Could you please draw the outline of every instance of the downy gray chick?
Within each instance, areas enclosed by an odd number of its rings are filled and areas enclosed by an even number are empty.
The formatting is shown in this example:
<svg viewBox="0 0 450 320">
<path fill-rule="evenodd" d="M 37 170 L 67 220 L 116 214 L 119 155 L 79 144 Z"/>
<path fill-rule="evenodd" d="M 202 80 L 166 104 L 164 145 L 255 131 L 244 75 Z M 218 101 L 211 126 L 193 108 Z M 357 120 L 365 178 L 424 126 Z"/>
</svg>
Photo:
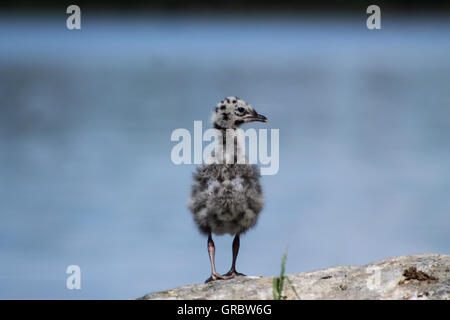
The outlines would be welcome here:
<svg viewBox="0 0 450 320">
<path fill-rule="evenodd" d="M 198 167 L 194 175 L 194 181 L 188 206 L 193 215 L 194 220 L 200 232 L 208 236 L 207 246 L 211 264 L 212 274 L 205 282 L 220 279 L 229 279 L 242 274 L 236 271 L 235 266 L 240 244 L 240 235 L 255 225 L 263 206 L 263 196 L 259 178 L 259 168 L 255 165 L 249 164 L 241 145 L 241 138 L 239 130 L 235 130 L 242 124 L 255 121 L 268 122 L 267 118 L 257 113 L 251 106 L 241 99 L 232 96 L 226 98 L 216 106 L 212 116 L 212 123 L 218 134 L 215 141 L 216 145 L 215 153 L 208 163 Z M 215 248 L 211 233 L 219 235 L 228 233 L 235 235 L 232 246 L 233 258 L 231 268 L 228 273 L 221 275 L 216 272 L 214 259 L 215 253 Z M 231 141 L 227 149 L 227 140 Z"/>
</svg>

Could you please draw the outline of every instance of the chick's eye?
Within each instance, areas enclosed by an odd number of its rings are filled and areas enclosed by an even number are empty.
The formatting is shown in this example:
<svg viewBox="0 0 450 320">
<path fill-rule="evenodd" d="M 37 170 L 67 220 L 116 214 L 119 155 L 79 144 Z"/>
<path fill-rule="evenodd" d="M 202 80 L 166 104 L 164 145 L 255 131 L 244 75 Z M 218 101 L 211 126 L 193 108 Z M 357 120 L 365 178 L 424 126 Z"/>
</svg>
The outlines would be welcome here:
<svg viewBox="0 0 450 320">
<path fill-rule="evenodd" d="M 244 113 L 245 112 L 245 108 L 241 107 L 239 107 L 238 110 L 240 113 Z"/>
</svg>

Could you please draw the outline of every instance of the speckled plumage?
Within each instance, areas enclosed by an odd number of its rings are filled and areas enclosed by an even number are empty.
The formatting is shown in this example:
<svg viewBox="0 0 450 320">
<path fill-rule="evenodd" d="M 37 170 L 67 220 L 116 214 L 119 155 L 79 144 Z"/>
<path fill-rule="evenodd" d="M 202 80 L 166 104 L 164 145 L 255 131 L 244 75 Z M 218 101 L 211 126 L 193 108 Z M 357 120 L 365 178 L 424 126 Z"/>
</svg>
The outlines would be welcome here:
<svg viewBox="0 0 450 320">
<path fill-rule="evenodd" d="M 189 208 L 193 214 L 194 220 L 200 231 L 205 234 L 212 232 L 216 234 L 238 234 L 243 233 L 256 224 L 258 216 L 263 207 L 263 198 L 261 186 L 259 182 L 259 170 L 256 165 L 240 164 L 211 164 L 199 167 L 194 176 L 194 183 Z"/>
<path fill-rule="evenodd" d="M 259 214 L 263 207 L 263 198 L 261 186 L 259 182 L 259 169 L 256 165 L 244 164 L 248 162 L 239 145 L 239 139 L 235 139 L 234 158 L 236 163 L 226 164 L 221 161 L 227 157 L 225 145 L 221 146 L 215 156 L 214 164 L 206 164 L 199 167 L 194 175 L 194 182 L 188 207 L 193 214 L 194 220 L 201 233 L 208 234 L 212 232 L 216 234 L 239 234 L 244 232 L 255 225 Z M 257 121 L 255 117 L 256 113 L 253 108 L 244 101 L 236 97 L 227 97 L 215 107 L 212 118 L 213 126 L 222 132 L 222 136 L 226 137 L 226 129 L 235 129 L 244 122 Z M 259 121 L 268 121 L 265 117 L 259 116 Z M 236 160 L 240 158 L 244 159 L 242 165 Z M 246 121 L 250 117 L 252 120 Z"/>
</svg>

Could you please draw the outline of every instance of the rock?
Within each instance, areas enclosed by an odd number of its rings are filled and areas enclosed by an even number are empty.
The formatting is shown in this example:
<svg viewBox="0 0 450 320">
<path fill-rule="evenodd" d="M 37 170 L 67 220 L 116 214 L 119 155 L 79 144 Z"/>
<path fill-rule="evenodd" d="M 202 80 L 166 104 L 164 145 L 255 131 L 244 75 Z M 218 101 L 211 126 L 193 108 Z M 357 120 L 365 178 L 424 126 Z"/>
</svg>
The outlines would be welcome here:
<svg viewBox="0 0 450 320">
<path fill-rule="evenodd" d="M 421 299 L 450 299 L 450 255 L 432 254 L 412 255 L 389 258 L 363 266 L 343 266 L 308 272 L 286 275 L 288 281 L 284 281 L 283 295 L 285 299 Z M 138 299 L 150 300 L 157 299 L 229 299 L 233 300 L 248 299 L 273 299 L 272 285 L 273 277 L 238 277 L 234 279 L 214 281 L 207 284 L 198 284 L 185 286 L 161 292 L 152 293 Z"/>
</svg>

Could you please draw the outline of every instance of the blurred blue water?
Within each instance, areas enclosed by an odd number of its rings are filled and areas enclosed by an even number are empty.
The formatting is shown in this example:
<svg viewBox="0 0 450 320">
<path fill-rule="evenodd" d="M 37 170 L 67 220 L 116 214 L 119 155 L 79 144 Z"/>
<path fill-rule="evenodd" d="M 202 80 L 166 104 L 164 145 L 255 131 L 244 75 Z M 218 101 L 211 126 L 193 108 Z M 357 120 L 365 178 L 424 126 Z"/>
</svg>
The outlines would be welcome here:
<svg viewBox="0 0 450 320">
<path fill-rule="evenodd" d="M 158 290 L 204 281 L 210 273 L 205 239 L 198 234 L 186 208 L 193 166 L 174 166 L 170 160 L 172 130 L 180 127 L 192 129 L 194 119 L 208 121 L 214 105 L 225 96 L 238 95 L 271 119 L 267 127 L 280 129 L 280 172 L 276 175 L 261 178 L 267 202 L 257 227 L 242 238 L 238 267 L 244 274 L 269 276 L 278 273 L 281 255 L 289 247 L 287 272 L 298 272 L 338 265 L 364 264 L 387 256 L 429 252 L 450 253 L 450 226 L 450 22 L 432 17 L 417 19 L 385 17 L 382 31 L 368 31 L 362 17 L 323 18 L 301 17 L 279 18 L 257 17 L 133 17 L 83 16 L 81 32 L 65 30 L 65 17 L 29 17 L 2 16 L 0 26 L 0 298 L 62 299 L 83 298 L 131 298 Z M 216 239 L 218 270 L 225 273 L 231 261 L 231 236 Z M 65 269 L 70 263 L 82 267 L 82 290 L 67 290 Z"/>
</svg>

